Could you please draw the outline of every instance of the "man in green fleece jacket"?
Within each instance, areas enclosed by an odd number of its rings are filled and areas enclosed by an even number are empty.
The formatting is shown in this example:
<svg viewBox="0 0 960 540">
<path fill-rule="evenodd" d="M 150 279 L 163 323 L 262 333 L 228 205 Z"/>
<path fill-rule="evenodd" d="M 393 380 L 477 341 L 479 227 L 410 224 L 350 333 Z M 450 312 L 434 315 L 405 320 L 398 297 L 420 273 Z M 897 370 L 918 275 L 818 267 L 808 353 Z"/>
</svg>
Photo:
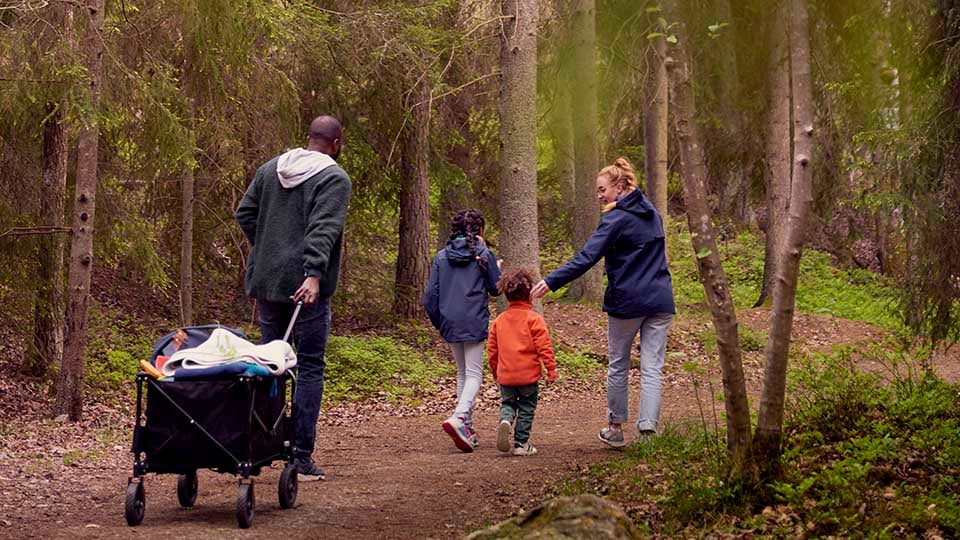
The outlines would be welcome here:
<svg viewBox="0 0 960 540">
<path fill-rule="evenodd" d="M 338 120 L 330 116 L 320 116 L 313 120 L 309 130 L 307 147 L 293 149 L 267 162 L 259 168 L 236 212 L 236 219 L 251 245 L 246 275 L 246 293 L 257 300 L 263 343 L 282 338 L 292 316 L 295 302 L 304 301 L 292 334 L 298 353 L 298 384 L 294 401 L 295 445 L 294 452 L 300 481 L 325 480 L 325 473 L 312 459 L 324 382 L 325 352 L 330 323 L 330 299 L 335 290 L 338 279 L 343 231 L 351 190 L 351 181 L 346 172 L 336 164 L 342 145 L 342 128 Z"/>
</svg>

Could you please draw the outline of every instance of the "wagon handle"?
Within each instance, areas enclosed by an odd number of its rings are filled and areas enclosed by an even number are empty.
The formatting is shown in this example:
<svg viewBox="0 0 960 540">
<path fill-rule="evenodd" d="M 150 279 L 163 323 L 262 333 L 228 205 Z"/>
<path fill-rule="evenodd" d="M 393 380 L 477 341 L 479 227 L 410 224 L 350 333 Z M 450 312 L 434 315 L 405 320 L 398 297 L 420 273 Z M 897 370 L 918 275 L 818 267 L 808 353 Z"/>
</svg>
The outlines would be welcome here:
<svg viewBox="0 0 960 540">
<path fill-rule="evenodd" d="M 285 333 L 283 337 L 283 341 L 287 342 L 291 334 L 293 329 L 299 313 L 303 305 L 303 300 L 297 302 L 295 309 L 293 313 L 290 321 Z"/>
</svg>

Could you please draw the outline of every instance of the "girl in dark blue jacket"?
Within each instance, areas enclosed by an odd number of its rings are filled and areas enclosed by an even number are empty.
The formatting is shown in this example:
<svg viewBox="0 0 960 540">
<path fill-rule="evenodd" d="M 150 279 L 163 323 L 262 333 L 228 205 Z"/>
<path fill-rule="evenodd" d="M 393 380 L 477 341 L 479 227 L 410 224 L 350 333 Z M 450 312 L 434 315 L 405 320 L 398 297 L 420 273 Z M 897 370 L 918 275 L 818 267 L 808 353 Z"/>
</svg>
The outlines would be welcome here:
<svg viewBox="0 0 960 540">
<path fill-rule="evenodd" d="M 439 251 L 434 258 L 429 281 L 424 294 L 423 304 L 430 320 L 450 346 L 457 365 L 457 405 L 454 412 L 441 426 L 452 439 L 457 448 L 465 452 L 472 452 L 479 442 L 473 427 L 472 410 L 483 376 L 483 359 L 484 343 L 488 334 L 488 295 L 498 296 L 496 284 L 500 275 L 497 258 L 485 245 L 483 238 L 485 222 L 480 212 L 474 209 L 461 210 L 454 218 L 447 246 Z"/>
<path fill-rule="evenodd" d="M 640 333 L 641 401 L 636 427 L 641 437 L 656 435 L 660 409 L 662 374 L 668 330 L 675 312 L 671 277 L 666 262 L 664 232 L 661 217 L 639 189 L 632 165 L 622 156 L 612 165 L 601 170 L 596 180 L 598 200 L 605 206 L 599 226 L 580 252 L 574 258 L 536 285 L 531 294 L 537 298 L 556 290 L 582 275 L 603 257 L 608 281 L 602 309 L 608 313 L 608 348 L 609 362 L 607 384 L 608 410 L 608 426 L 598 434 L 601 441 L 611 446 L 620 447 L 626 445 L 621 425 L 628 420 L 628 375 L 632 345 L 635 337 Z"/>
</svg>

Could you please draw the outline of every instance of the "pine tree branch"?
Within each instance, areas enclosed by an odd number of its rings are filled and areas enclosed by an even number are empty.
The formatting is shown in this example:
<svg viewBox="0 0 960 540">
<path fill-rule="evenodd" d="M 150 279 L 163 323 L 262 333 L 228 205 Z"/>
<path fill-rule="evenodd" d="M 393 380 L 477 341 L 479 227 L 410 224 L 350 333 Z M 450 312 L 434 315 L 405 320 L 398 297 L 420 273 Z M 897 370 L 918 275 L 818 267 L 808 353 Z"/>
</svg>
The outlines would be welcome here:
<svg viewBox="0 0 960 540">
<path fill-rule="evenodd" d="M 38 226 L 36 227 L 13 227 L 2 233 L 0 233 L 0 239 L 9 236 L 13 237 L 35 235 L 53 234 L 68 233 L 72 231 L 72 227 L 54 226 Z"/>
</svg>

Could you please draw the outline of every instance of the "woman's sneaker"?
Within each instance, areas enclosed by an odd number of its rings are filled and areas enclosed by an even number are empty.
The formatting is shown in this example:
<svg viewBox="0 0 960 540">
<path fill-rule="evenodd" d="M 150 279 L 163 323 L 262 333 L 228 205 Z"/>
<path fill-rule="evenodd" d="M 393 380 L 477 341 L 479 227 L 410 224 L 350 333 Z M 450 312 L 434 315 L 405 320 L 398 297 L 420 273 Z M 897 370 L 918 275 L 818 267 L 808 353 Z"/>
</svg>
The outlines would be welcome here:
<svg viewBox="0 0 960 540">
<path fill-rule="evenodd" d="M 622 429 L 616 429 L 609 427 L 602 429 L 599 433 L 599 440 L 614 448 L 623 448 L 626 444 Z"/>
<path fill-rule="evenodd" d="M 511 434 L 512 428 L 511 423 L 507 420 L 501 420 L 498 427 L 497 434 L 497 449 L 502 452 L 509 452 L 511 449 Z"/>
<path fill-rule="evenodd" d="M 462 419 L 452 416 L 443 422 L 442 427 L 445 432 L 451 437 L 456 447 L 462 451 L 468 453 L 473 451 L 474 447 L 471 441 L 470 434 Z"/>
<path fill-rule="evenodd" d="M 531 456 L 537 453 L 537 449 L 533 445 L 528 442 L 526 442 L 514 447 L 512 454 L 516 456 Z"/>
</svg>

